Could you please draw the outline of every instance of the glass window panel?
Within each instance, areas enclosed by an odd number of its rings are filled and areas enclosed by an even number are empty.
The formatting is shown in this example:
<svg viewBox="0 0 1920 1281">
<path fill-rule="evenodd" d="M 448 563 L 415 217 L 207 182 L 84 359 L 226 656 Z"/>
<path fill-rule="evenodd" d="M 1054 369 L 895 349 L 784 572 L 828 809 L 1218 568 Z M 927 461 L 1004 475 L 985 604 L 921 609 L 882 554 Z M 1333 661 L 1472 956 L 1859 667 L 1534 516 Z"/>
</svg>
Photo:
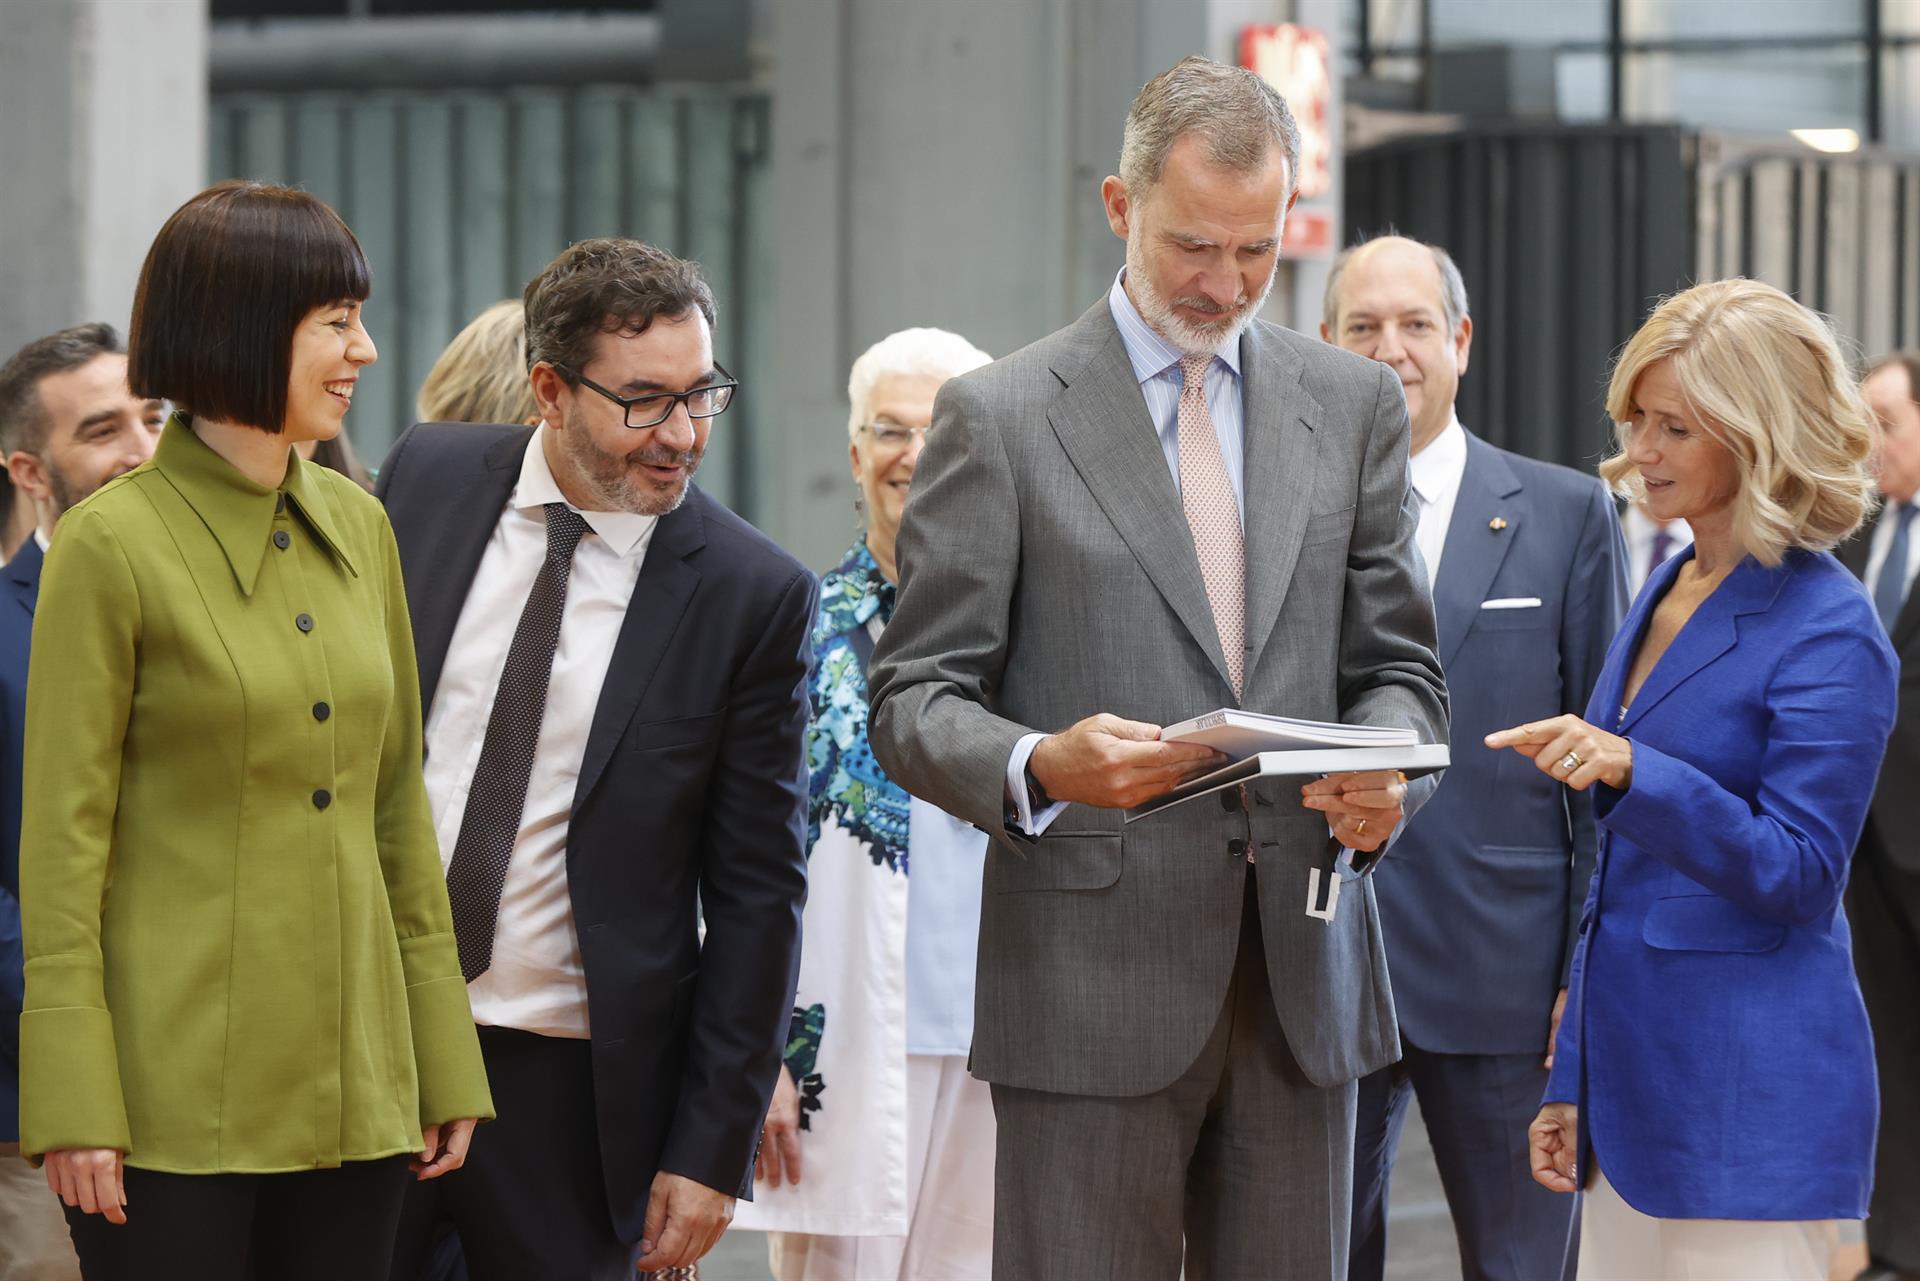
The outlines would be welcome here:
<svg viewBox="0 0 1920 1281">
<path fill-rule="evenodd" d="M 1910 152 L 1920 150 L 1920 44 L 1888 49 L 1883 56 L 1882 117 L 1885 144 L 1894 149 Z"/>
<path fill-rule="evenodd" d="M 1561 54 L 1555 60 L 1555 82 L 1557 112 L 1561 119 L 1571 121 L 1605 120 L 1610 114 L 1609 60 L 1605 54 Z"/>
<path fill-rule="evenodd" d="M 1887 34 L 1902 35 L 1920 35 L 1920 0 L 1879 0 L 1882 30 Z"/>
<path fill-rule="evenodd" d="M 1602 41 L 1607 37 L 1607 0 L 1431 0 L 1434 43 L 1438 46 L 1487 43 L 1533 45 Z"/>
<path fill-rule="evenodd" d="M 1418 47 L 1420 38 L 1420 0 L 1371 0 L 1370 13 L 1371 40 L 1374 48 L 1397 48 L 1414 49 Z"/>
<path fill-rule="evenodd" d="M 1790 37 L 1857 37 L 1863 34 L 1864 12 L 1858 0 L 1747 0 L 1736 4 L 1721 0 L 1623 0 L 1623 26 L 1626 39 L 1659 40 L 1693 38 Z"/>
<path fill-rule="evenodd" d="M 1863 132 L 1865 55 L 1858 46 L 1849 48 L 1676 54 L 1631 54 L 1624 67 L 1625 114 L 1629 120 L 1667 122 L 1759 133 L 1782 133 L 1801 128 L 1849 128 Z"/>
</svg>

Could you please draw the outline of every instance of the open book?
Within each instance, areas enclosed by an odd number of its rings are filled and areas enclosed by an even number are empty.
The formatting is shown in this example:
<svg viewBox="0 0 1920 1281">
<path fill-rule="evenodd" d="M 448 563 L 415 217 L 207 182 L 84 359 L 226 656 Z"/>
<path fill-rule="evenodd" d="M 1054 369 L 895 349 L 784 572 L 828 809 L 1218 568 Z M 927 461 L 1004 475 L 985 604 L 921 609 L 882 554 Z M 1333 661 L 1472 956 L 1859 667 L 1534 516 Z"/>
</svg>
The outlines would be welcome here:
<svg viewBox="0 0 1920 1281">
<path fill-rule="evenodd" d="M 1449 747 L 1444 744 L 1411 744 L 1395 746 L 1333 747 L 1299 747 L 1288 750 L 1261 752 L 1225 765 L 1125 811 L 1123 821 L 1130 823 L 1171 806 L 1264 777 L 1309 777 L 1339 772 L 1399 769 L 1410 778 L 1446 768 L 1450 761 Z"/>
<path fill-rule="evenodd" d="M 1236 761 L 1264 752 L 1322 748 L 1410 747 L 1419 742 L 1415 731 L 1404 728 L 1348 725 L 1284 717 L 1234 709 L 1220 709 L 1162 729 L 1160 740 L 1198 743 L 1216 749 Z"/>
</svg>

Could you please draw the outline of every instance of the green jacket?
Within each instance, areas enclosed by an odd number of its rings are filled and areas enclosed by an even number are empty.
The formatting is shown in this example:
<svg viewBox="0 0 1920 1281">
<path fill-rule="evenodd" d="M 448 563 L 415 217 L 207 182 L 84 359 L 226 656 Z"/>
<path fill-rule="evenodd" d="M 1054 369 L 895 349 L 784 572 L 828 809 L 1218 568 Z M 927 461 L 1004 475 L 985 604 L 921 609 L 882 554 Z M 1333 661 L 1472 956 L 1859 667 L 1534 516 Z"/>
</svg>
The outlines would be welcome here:
<svg viewBox="0 0 1920 1281">
<path fill-rule="evenodd" d="M 203 443 L 176 413 L 151 462 L 110 483 L 63 516 L 47 560 L 35 622 L 28 690 L 21 870 L 27 984 L 20 1026 L 22 1154 L 76 1147 L 124 1148 L 129 1166 L 182 1173 L 295 1171 L 420 1150 L 422 1124 L 492 1114 L 421 771 L 421 702 L 396 542 L 379 503 L 342 476 L 294 457 L 279 492 L 256 486 Z"/>
</svg>

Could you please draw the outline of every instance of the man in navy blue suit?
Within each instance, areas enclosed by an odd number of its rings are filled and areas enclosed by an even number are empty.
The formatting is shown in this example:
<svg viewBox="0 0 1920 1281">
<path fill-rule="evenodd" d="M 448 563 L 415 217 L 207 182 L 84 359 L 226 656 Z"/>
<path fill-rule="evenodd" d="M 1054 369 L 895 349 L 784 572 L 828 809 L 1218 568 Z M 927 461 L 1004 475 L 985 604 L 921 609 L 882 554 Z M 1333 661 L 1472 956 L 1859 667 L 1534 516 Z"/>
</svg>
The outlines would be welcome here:
<svg viewBox="0 0 1920 1281">
<path fill-rule="evenodd" d="M 1405 393 L 1412 425 L 1410 477 L 1420 510 L 1416 539 L 1429 574 L 1453 717 L 1454 761 L 1437 793 L 1408 828 L 1374 878 L 1405 1057 L 1359 1083 L 1350 1277 L 1378 1281 L 1385 1265 L 1387 1188 L 1410 1094 L 1418 1096 L 1451 1210 L 1466 1281 L 1535 1281 L 1571 1275 L 1571 1202 L 1533 1183 L 1526 1132 L 1537 1111 L 1596 845 L 1591 803 L 1515 758 L 1478 747 L 1487 731 L 1583 709 L 1627 604 L 1626 555 L 1613 504 L 1597 479 L 1496 448 L 1465 432 L 1455 413 L 1455 394 L 1468 363 L 1473 328 L 1461 275 L 1444 250 L 1398 237 L 1380 237 L 1341 254 L 1328 280 L 1322 337 L 1395 368 Z"/>
<path fill-rule="evenodd" d="M 80 1276 L 57 1198 L 18 1154 L 17 1029 L 23 986 L 18 874 L 24 705 L 33 614 L 43 556 L 60 515 L 108 481 L 151 457 L 166 413 L 162 402 L 136 399 L 127 387 L 127 361 L 119 335 L 106 323 L 75 326 L 29 343 L 0 368 L 0 447 L 18 502 L 32 504 L 36 529 L 0 571 L 0 923 L 0 1243 L 0 1281 L 19 1276 L 74 1279 Z"/>
</svg>

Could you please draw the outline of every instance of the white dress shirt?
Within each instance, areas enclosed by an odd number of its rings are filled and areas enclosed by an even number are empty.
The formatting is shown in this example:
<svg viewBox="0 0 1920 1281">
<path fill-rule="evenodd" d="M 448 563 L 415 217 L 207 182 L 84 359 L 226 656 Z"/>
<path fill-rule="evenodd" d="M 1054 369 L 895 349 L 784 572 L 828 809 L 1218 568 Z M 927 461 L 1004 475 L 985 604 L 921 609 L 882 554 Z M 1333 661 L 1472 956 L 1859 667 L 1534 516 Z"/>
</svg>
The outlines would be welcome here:
<svg viewBox="0 0 1920 1281">
<path fill-rule="evenodd" d="M 1901 505 L 1888 500 L 1882 513 L 1876 520 L 1871 536 L 1870 553 L 1863 580 L 1870 596 L 1874 591 L 1881 569 L 1889 555 L 1897 523 L 1897 509 Z M 1904 568 L 1902 599 L 1910 591 L 1920 564 L 1920 518 L 1910 522 L 1907 562 Z M 1920 497 L 1915 497 L 1914 503 L 1920 503 Z"/>
<path fill-rule="evenodd" d="M 1629 555 L 1629 591 L 1637 597 L 1656 566 L 1652 559 L 1654 540 L 1662 528 L 1640 505 L 1631 502 L 1626 505 L 1622 518 L 1622 531 Z M 1677 519 L 1667 523 L 1664 528 L 1669 540 L 1666 559 L 1671 559 L 1693 543 L 1693 534 L 1686 520 Z"/>
<path fill-rule="evenodd" d="M 566 859 L 570 814 L 585 745 L 614 649 L 657 518 L 626 513 L 579 511 L 590 529 L 576 548 L 540 733 L 518 833 L 503 887 L 490 968 L 468 985 L 475 1022 L 557 1037 L 587 1038 L 589 1024 L 583 967 L 570 903 Z M 425 778 L 444 864 L 451 862 L 509 646 L 547 550 L 544 504 L 564 501 L 542 448 L 550 430 L 543 425 L 530 439 L 515 487 L 490 538 L 452 636 L 425 729 Z"/>
<path fill-rule="evenodd" d="M 1417 548 L 1425 562 L 1430 586 L 1437 581 L 1443 551 L 1465 470 L 1468 454 L 1466 435 L 1456 416 L 1450 415 L 1449 424 L 1426 447 L 1411 457 L 1409 466 L 1411 486 L 1420 501 L 1416 535 Z"/>
<path fill-rule="evenodd" d="M 1178 402 L 1184 384 L 1179 362 L 1185 353 L 1168 342 L 1145 321 L 1124 289 L 1124 269 L 1116 278 L 1107 296 L 1110 310 L 1133 369 L 1177 491 L 1179 485 Z M 1204 390 L 1222 457 L 1244 527 L 1245 515 L 1244 474 L 1244 405 L 1238 336 L 1222 343 L 1206 369 Z M 1023 777 L 1034 747 L 1047 735 L 1032 732 L 1016 742 L 1007 770 L 1008 795 L 1020 830 L 1037 837 L 1065 806 L 1058 802 L 1038 815 L 1032 814 Z"/>
</svg>

